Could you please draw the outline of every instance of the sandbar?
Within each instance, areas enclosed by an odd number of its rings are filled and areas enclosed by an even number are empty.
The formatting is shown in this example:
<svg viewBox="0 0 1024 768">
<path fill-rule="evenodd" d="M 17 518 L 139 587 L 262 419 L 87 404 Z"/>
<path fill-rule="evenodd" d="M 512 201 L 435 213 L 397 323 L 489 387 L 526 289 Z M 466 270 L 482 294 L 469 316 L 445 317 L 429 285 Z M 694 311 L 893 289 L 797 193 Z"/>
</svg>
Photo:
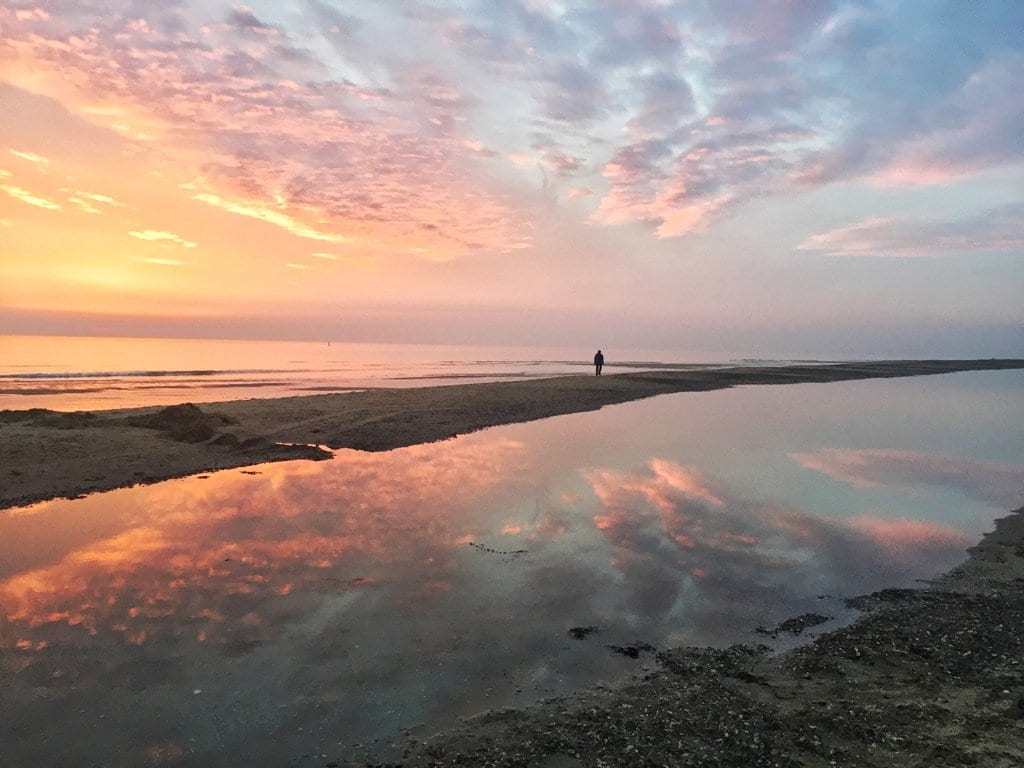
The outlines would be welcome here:
<svg viewBox="0 0 1024 768">
<path fill-rule="evenodd" d="M 672 393 L 713 390 L 743 385 L 779 385 L 942 374 L 963 371 L 1024 368 L 1022 359 L 892 361 L 682 370 L 660 370 L 600 376 L 571 375 L 541 379 L 336 393 L 173 406 L 95 411 L 58 412 L 42 409 L 0 411 L 0 509 L 229 468 L 290 459 L 330 459 L 330 448 L 380 451 L 441 440 L 489 427 L 599 409 L 603 406 Z"/>
</svg>

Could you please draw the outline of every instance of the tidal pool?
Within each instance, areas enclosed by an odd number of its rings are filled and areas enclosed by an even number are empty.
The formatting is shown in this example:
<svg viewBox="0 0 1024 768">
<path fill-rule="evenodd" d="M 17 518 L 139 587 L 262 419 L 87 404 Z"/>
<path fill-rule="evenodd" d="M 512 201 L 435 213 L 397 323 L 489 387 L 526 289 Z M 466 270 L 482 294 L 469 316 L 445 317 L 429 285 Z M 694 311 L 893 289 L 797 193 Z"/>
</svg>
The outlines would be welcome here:
<svg viewBox="0 0 1024 768">
<path fill-rule="evenodd" d="M 907 586 L 955 565 L 995 518 L 1024 503 L 1024 374 L 1012 371 L 842 383 L 755 387 L 667 396 L 379 454 L 339 451 L 333 461 L 265 465 L 0 512 L 0 752 L 9 765 L 318 765 L 380 749 L 408 732 L 422 736 L 462 716 L 620 678 L 655 662 L 645 647 L 765 641 L 755 630 L 811 610 L 836 619 L 813 631 L 825 631 L 850 617 L 841 598 L 889 586 Z M 568 632 L 573 626 L 598 628 L 579 640 Z M 633 645 L 638 659 L 611 649 Z"/>
</svg>

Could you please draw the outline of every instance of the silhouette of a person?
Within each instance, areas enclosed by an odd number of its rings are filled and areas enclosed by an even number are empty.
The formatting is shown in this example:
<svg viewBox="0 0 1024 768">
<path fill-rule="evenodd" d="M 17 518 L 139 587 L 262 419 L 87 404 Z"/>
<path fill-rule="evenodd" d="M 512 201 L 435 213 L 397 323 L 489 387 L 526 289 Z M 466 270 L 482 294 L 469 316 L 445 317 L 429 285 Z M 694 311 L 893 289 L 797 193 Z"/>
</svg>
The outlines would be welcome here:
<svg viewBox="0 0 1024 768">
<path fill-rule="evenodd" d="M 596 376 L 601 376 L 602 370 L 604 363 L 604 357 L 602 352 L 599 348 L 594 357 L 594 363 L 596 371 Z"/>
</svg>

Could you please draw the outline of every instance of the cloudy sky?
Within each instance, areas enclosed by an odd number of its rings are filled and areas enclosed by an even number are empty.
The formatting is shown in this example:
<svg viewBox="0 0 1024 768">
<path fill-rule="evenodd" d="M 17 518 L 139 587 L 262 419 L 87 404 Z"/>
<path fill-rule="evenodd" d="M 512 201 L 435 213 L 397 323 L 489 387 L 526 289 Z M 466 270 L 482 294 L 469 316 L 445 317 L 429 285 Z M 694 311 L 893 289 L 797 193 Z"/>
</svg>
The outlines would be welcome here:
<svg viewBox="0 0 1024 768">
<path fill-rule="evenodd" d="M 777 352 L 1024 355 L 1024 4 L 1016 0 L 968 2 L 697 0 L 335 2 L 326 0 L 249 0 L 248 5 L 194 0 L 0 0 L 0 331 L 534 344 Z"/>
</svg>

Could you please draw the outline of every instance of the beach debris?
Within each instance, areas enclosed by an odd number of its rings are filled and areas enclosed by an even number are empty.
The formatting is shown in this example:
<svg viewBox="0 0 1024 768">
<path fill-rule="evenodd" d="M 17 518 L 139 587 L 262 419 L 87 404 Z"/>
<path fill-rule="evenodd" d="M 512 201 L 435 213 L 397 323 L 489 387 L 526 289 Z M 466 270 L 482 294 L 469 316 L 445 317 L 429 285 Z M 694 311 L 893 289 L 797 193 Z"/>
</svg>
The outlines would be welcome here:
<svg viewBox="0 0 1024 768">
<path fill-rule="evenodd" d="M 506 551 L 498 550 L 491 548 L 475 542 L 467 542 L 468 545 L 481 552 L 507 557 L 509 560 L 513 560 L 523 555 L 528 553 L 528 550 L 522 549 Z"/>
<path fill-rule="evenodd" d="M 253 454 L 260 454 L 263 460 L 272 460 L 279 457 L 283 458 L 317 460 L 325 460 L 334 457 L 331 451 L 312 444 L 286 443 L 273 442 L 261 436 L 251 436 L 238 441 L 235 445 L 238 451 Z"/>
<path fill-rule="evenodd" d="M 600 632 L 600 628 L 595 625 L 589 625 L 587 626 L 577 626 L 571 627 L 568 631 L 569 634 L 577 640 L 581 640 L 592 634 Z"/>
</svg>

